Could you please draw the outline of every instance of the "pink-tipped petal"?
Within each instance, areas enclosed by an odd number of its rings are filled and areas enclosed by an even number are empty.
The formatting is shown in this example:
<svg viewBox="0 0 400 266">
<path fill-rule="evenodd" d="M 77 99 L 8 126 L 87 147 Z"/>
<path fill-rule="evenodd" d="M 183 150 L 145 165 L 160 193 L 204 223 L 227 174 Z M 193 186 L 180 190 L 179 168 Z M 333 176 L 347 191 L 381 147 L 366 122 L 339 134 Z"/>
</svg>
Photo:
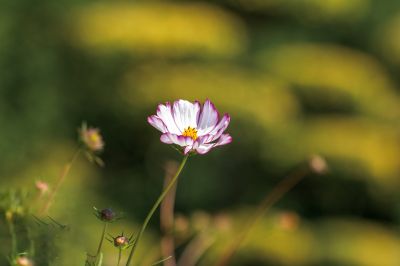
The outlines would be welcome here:
<svg viewBox="0 0 400 266">
<path fill-rule="evenodd" d="M 218 111 L 214 105 L 211 101 L 207 99 L 202 108 L 198 123 L 198 131 L 199 135 L 207 134 L 208 133 L 212 130 L 214 129 L 217 124 L 219 117 Z"/>
<path fill-rule="evenodd" d="M 157 111 L 157 115 L 162 121 L 166 127 L 168 131 L 169 132 L 173 134 L 181 134 L 181 132 L 178 128 L 174 120 L 172 113 L 172 107 L 169 102 L 164 105 L 162 104 L 158 105 Z"/>
<path fill-rule="evenodd" d="M 215 128 L 208 134 L 209 136 L 204 142 L 204 143 L 208 143 L 213 142 L 220 138 L 220 137 L 229 125 L 230 121 L 230 116 L 227 114 L 225 114 Z"/>
<path fill-rule="evenodd" d="M 175 134 L 167 133 L 165 133 L 161 135 L 160 139 L 163 143 L 170 144 L 174 144 L 178 145 L 182 147 L 191 146 L 193 143 L 193 139 L 189 137 L 180 136 Z"/>
<path fill-rule="evenodd" d="M 166 144 L 174 144 L 174 143 L 171 138 L 170 139 L 169 133 L 165 133 L 163 134 L 162 134 L 160 138 L 161 142 L 165 143 Z"/>
<path fill-rule="evenodd" d="M 150 116 L 149 116 L 147 120 L 151 125 L 163 133 L 167 132 L 167 128 L 163 122 L 158 116 L 154 115 Z"/>
<path fill-rule="evenodd" d="M 198 102 L 192 103 L 188 101 L 184 100 L 179 100 L 174 102 L 172 112 L 174 120 L 177 126 L 181 133 L 186 129 L 189 127 L 193 128 L 197 128 L 197 123 L 198 117 L 200 110 L 200 105 Z"/>
<path fill-rule="evenodd" d="M 198 154 L 205 154 L 209 152 L 214 146 L 213 144 L 203 144 L 201 145 L 195 149 Z"/>
<path fill-rule="evenodd" d="M 232 137 L 228 134 L 222 134 L 218 141 L 215 143 L 215 147 L 218 146 L 225 145 L 231 143 L 233 141 Z"/>
<path fill-rule="evenodd" d="M 195 142 L 193 145 L 193 149 L 195 149 L 199 154 L 203 154 L 207 153 L 212 149 L 218 146 L 225 145 L 231 143 L 233 139 L 232 138 L 229 134 L 222 134 L 220 138 L 216 143 L 206 144 L 208 143 Z"/>
<path fill-rule="evenodd" d="M 225 114 L 218 123 L 215 127 L 210 133 L 211 134 L 215 135 L 220 132 L 226 130 L 230 122 L 230 118 L 229 114 Z"/>
<path fill-rule="evenodd" d="M 184 151 L 184 155 L 186 155 L 194 148 L 192 146 L 188 146 L 186 147 L 185 147 Z"/>
</svg>

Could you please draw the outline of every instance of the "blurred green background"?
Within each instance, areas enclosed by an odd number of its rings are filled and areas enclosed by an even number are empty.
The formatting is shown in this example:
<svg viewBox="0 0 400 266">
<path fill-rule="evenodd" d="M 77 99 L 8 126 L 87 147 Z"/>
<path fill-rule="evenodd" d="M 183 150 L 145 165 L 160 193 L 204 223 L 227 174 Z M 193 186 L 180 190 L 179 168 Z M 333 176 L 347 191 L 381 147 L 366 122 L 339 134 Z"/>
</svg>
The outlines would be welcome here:
<svg viewBox="0 0 400 266">
<path fill-rule="evenodd" d="M 102 157 L 106 165 L 103 169 L 93 166 L 82 157 L 73 168 L 54 204 L 51 215 L 71 227 L 57 242 L 60 252 L 54 265 L 82 265 L 87 251 L 95 252 L 101 226 L 92 214 L 92 206 L 109 207 L 126 213 L 127 219 L 111 226 L 111 233 L 135 232 L 161 190 L 166 161 L 180 158 L 176 152 L 159 141 L 159 132 L 147 124 L 146 117 L 154 113 L 158 103 L 177 99 L 200 100 L 211 99 L 222 113 L 229 112 L 232 118 L 228 132 L 235 138 L 233 143 L 191 159 L 180 180 L 176 201 L 177 229 L 183 237 L 176 254 L 182 253 L 189 240 L 201 234 L 207 236 L 198 265 L 212 265 L 243 228 L 243 220 L 278 182 L 314 153 L 326 157 L 330 170 L 325 176 L 311 175 L 285 197 L 256 226 L 230 265 L 400 266 L 400 78 L 400 2 L 396 0 L 264 0 L 164 1 L 2 0 L 0 7 L 0 147 L 0 184 L 2 191 L 11 187 L 32 188 L 35 180 L 42 179 L 52 184 L 76 147 L 76 130 L 82 121 L 100 128 L 106 144 Z M 155 216 L 139 250 L 139 265 L 148 265 L 160 257 L 158 220 Z M 5 256 L 9 250 L 8 234 L 2 221 L 0 252 Z M 116 251 L 108 244 L 105 265 L 115 265 Z M 7 265 L 3 255 L 0 265 Z"/>
</svg>

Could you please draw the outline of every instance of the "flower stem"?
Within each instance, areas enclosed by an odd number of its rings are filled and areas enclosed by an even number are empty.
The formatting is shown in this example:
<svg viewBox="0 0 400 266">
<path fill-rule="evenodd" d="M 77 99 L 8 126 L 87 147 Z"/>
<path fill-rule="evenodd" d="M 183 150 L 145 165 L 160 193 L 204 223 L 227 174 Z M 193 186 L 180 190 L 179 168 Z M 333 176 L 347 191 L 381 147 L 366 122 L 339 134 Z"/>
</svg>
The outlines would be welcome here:
<svg viewBox="0 0 400 266">
<path fill-rule="evenodd" d="M 9 230 L 11 237 L 11 253 L 13 257 L 16 256 L 17 252 L 17 239 L 15 231 L 14 223 L 13 222 L 13 218 L 9 219 L 7 219 L 7 223 L 8 223 Z"/>
<path fill-rule="evenodd" d="M 95 262 L 97 262 L 98 257 L 101 252 L 102 247 L 103 243 L 107 228 L 108 224 L 107 222 L 104 222 L 103 230 L 102 233 L 98 248 L 96 254 L 95 258 Z"/>
<path fill-rule="evenodd" d="M 134 253 L 136 249 L 140 239 L 148 224 L 151 218 L 160 204 L 172 187 L 173 187 L 177 180 L 187 161 L 190 155 L 186 155 L 183 159 L 175 175 L 172 179 L 168 185 L 161 194 L 155 203 L 145 219 L 143 224 L 134 242 L 130 253 L 127 261 L 126 266 L 129 266 L 131 262 Z"/>
<path fill-rule="evenodd" d="M 254 214 L 248 219 L 247 223 L 242 232 L 238 236 L 233 243 L 226 251 L 219 260 L 216 264 L 216 266 L 226 266 L 232 258 L 243 242 L 244 242 L 254 226 L 271 207 L 276 203 L 289 191 L 294 187 L 306 176 L 313 171 L 307 166 L 300 166 L 286 178 L 276 185 L 271 192 L 264 199 L 259 205 Z"/>
<path fill-rule="evenodd" d="M 81 148 L 78 148 L 76 152 L 74 154 L 71 160 L 66 164 L 57 181 L 54 188 L 51 193 L 47 201 L 44 205 L 41 211 L 42 216 L 43 215 L 47 214 L 56 195 L 66 177 L 70 171 L 71 168 L 81 151 Z"/>
<path fill-rule="evenodd" d="M 171 257 L 170 259 L 164 262 L 164 266 L 176 266 L 176 262 L 174 254 L 175 252 L 175 246 L 173 234 L 174 218 L 174 207 L 176 191 L 176 185 L 175 183 L 166 197 L 165 197 L 160 206 L 160 224 L 162 235 L 161 242 L 161 253 L 163 257 Z M 166 188 L 177 171 L 179 164 L 174 161 L 168 161 L 165 166 L 165 170 L 166 172 L 164 182 L 164 188 Z"/>
<path fill-rule="evenodd" d="M 120 265 L 121 258 L 122 254 L 122 250 L 123 249 L 119 248 L 118 260 L 117 265 L 118 266 Z"/>
</svg>

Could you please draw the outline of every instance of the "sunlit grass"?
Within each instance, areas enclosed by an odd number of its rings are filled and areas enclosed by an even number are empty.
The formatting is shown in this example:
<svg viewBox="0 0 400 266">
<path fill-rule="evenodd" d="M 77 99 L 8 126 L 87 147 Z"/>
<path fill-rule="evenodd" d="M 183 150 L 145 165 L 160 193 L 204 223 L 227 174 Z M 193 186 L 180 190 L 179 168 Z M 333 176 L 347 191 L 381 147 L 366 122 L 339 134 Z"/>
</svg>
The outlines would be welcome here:
<svg viewBox="0 0 400 266">
<path fill-rule="evenodd" d="M 107 3 L 86 6 L 76 10 L 70 17 L 72 29 L 77 40 L 83 46 L 100 50 L 121 50 L 130 51 L 141 56 L 148 55 L 168 56 L 177 57 L 188 55 L 230 57 L 242 53 L 246 47 L 246 30 L 240 19 L 226 11 L 211 5 L 188 3 L 183 4 L 171 3 L 154 3 L 130 4 L 120 3 Z"/>
</svg>

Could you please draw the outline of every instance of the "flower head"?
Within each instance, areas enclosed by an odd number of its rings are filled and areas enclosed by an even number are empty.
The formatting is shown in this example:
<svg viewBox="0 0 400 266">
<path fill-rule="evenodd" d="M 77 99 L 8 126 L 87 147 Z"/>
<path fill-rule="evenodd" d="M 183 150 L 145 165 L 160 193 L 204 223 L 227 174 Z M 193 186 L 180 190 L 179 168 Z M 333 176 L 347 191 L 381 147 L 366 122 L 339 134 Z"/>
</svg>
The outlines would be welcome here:
<svg viewBox="0 0 400 266">
<path fill-rule="evenodd" d="M 195 152 L 199 154 L 205 154 L 215 147 L 228 144 L 232 141 L 232 137 L 228 134 L 223 134 L 230 122 L 230 116 L 226 113 L 221 119 L 217 110 L 212 102 L 208 99 L 202 106 L 197 100 L 193 103 L 185 100 L 177 100 L 172 105 L 169 103 L 159 105 L 157 109 L 157 114 L 148 117 L 148 122 L 154 127 L 163 133 L 161 136 L 161 141 L 167 144 L 174 144 L 182 147 L 184 154 Z"/>
<path fill-rule="evenodd" d="M 104 147 L 104 143 L 99 129 L 90 127 L 88 128 L 86 124 L 84 123 L 80 129 L 79 131 L 81 140 L 91 152 L 98 152 L 102 151 Z"/>
</svg>

